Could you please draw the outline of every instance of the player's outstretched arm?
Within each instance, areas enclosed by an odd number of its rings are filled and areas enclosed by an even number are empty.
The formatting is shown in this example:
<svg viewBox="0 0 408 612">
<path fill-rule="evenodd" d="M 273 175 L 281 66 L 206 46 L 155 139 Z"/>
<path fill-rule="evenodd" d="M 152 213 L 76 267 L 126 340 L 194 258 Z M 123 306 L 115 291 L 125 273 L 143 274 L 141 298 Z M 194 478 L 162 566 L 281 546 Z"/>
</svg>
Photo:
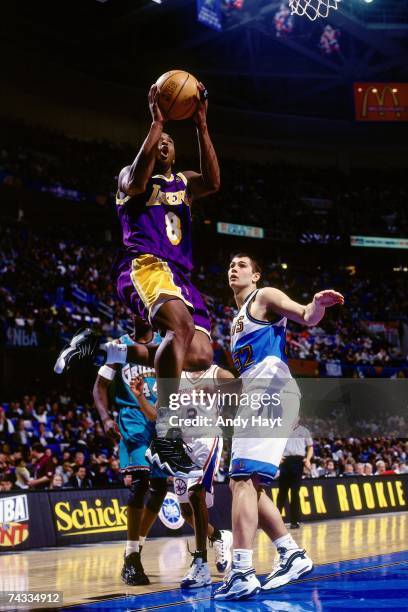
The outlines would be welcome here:
<svg viewBox="0 0 408 612">
<path fill-rule="evenodd" d="M 324 316 L 326 308 L 333 306 L 337 304 L 344 305 L 344 296 L 333 290 L 326 290 L 316 293 L 312 302 L 306 305 L 301 305 L 293 300 L 283 292 L 274 288 L 264 288 L 259 291 L 257 298 L 261 305 L 265 306 L 266 315 L 270 315 L 274 316 L 278 314 L 298 323 L 309 326 L 315 326 Z"/>
<path fill-rule="evenodd" d="M 188 183 L 188 190 L 189 194 L 192 199 L 197 199 L 218 191 L 220 187 L 220 171 L 217 156 L 208 131 L 207 122 L 207 114 L 208 102 L 204 85 L 199 82 L 200 98 L 196 112 L 193 118 L 196 125 L 199 147 L 201 173 L 190 171 L 183 172 L 187 179 Z"/>
<path fill-rule="evenodd" d="M 165 121 L 158 105 L 158 89 L 156 85 L 152 85 L 148 95 L 149 106 L 152 117 L 152 123 L 148 134 L 133 163 L 129 166 L 124 167 L 119 174 L 118 187 L 121 192 L 131 196 L 144 192 L 148 181 L 152 175 L 156 159 L 156 154 L 157 146 L 163 130 L 163 126 Z"/>
<path fill-rule="evenodd" d="M 144 381 L 143 376 L 136 376 L 131 378 L 130 387 L 140 407 L 140 409 L 148 420 L 155 421 L 157 417 L 157 408 L 150 403 L 147 399 L 144 393 L 143 389 L 144 385 Z"/>
<path fill-rule="evenodd" d="M 116 371 L 115 367 L 105 365 L 103 368 L 106 373 L 106 376 L 99 374 L 96 379 L 93 390 L 93 395 L 94 401 L 103 425 L 105 435 L 116 442 L 120 440 L 120 435 L 117 425 L 110 415 L 109 408 L 109 388 L 114 378 Z"/>
</svg>

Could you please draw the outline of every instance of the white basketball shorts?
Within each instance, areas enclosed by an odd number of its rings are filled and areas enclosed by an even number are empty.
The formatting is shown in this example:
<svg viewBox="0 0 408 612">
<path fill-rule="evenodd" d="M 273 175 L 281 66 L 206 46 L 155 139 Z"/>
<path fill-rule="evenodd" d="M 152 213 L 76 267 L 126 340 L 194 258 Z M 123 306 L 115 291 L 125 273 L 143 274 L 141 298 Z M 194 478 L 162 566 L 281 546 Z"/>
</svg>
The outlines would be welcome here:
<svg viewBox="0 0 408 612">
<path fill-rule="evenodd" d="M 191 451 L 187 451 L 192 461 L 197 465 L 203 468 L 203 475 L 198 478 L 184 478 L 176 477 L 174 480 L 174 491 L 178 498 L 179 503 L 189 503 L 188 491 L 195 485 L 202 484 L 206 490 L 206 504 L 208 508 L 212 507 L 214 502 L 213 495 L 213 483 L 214 477 L 218 469 L 221 457 L 223 445 L 223 441 L 220 436 L 215 438 L 194 438 L 186 442 Z"/>
<path fill-rule="evenodd" d="M 257 391 L 264 393 L 268 390 L 275 392 L 278 388 L 280 403 L 275 414 L 280 415 L 280 421 L 276 421 L 275 426 L 270 429 L 268 420 L 263 420 L 267 416 L 273 419 L 274 415 L 266 410 L 254 411 L 248 408 L 243 409 L 239 408 L 236 415 L 244 416 L 250 420 L 254 417 L 261 416 L 262 424 L 255 426 L 250 426 L 234 428 L 234 436 L 232 440 L 230 471 L 230 478 L 247 477 L 257 473 L 261 484 L 270 484 L 274 479 L 279 468 L 285 447 L 299 413 L 300 401 L 300 392 L 295 379 L 270 379 L 270 386 L 267 386 L 265 372 L 262 372 L 263 380 L 248 377 L 244 382 L 244 390 L 249 390 L 252 394 Z"/>
</svg>

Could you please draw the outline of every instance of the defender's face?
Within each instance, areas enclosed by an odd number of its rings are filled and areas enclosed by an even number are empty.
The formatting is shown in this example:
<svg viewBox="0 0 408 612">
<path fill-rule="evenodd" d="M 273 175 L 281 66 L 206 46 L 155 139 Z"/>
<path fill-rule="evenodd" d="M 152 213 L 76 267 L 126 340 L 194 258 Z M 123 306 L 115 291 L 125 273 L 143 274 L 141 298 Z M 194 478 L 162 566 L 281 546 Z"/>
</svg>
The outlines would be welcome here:
<svg viewBox="0 0 408 612">
<path fill-rule="evenodd" d="M 175 160 L 175 151 L 174 142 L 170 136 L 166 133 L 162 133 L 157 148 L 156 159 L 159 164 L 167 167 L 171 166 Z"/>
<path fill-rule="evenodd" d="M 236 257 L 231 261 L 228 273 L 229 286 L 234 290 L 242 289 L 256 284 L 260 277 L 260 273 L 254 273 L 252 269 L 251 260 L 247 257 Z"/>
</svg>

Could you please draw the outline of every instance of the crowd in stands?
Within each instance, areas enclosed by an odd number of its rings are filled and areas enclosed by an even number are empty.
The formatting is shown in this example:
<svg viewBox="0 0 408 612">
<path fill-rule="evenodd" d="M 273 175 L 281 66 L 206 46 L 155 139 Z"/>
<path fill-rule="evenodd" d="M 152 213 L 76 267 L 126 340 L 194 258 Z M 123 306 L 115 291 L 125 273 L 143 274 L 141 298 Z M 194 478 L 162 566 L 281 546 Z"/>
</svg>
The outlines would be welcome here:
<svg viewBox="0 0 408 612">
<path fill-rule="evenodd" d="M 104 243 L 78 225 L 39 228 L 24 219 L 24 210 L 1 207 L 0 315 L 3 344 L 15 345 L 16 332 L 22 331 L 34 346 L 56 349 L 86 322 L 108 337 L 117 337 L 129 330 L 129 311 L 116 299 L 112 274 L 115 248 L 111 237 Z M 222 211 L 222 221 L 268 227 L 299 243 L 301 236 L 329 236 L 328 240 L 349 237 L 349 233 L 407 236 L 406 190 L 396 174 L 390 182 L 386 172 L 374 180 L 371 172 L 345 176 L 336 170 L 296 169 L 296 181 L 291 168 L 283 165 L 269 166 L 222 161 L 223 189 L 197 210 L 198 219 L 214 218 L 214 210 Z M 354 375 L 358 366 L 408 368 L 402 332 L 408 309 L 405 275 L 375 270 L 371 273 L 322 263 L 318 269 L 304 265 L 290 266 L 266 262 L 263 275 L 264 284 L 276 286 L 301 303 L 309 302 L 316 291 L 333 286 L 345 295 L 347 308 L 330 310 L 320 325 L 308 329 L 293 325 L 288 326 L 288 357 L 317 362 L 321 376 Z M 90 399 L 69 390 L 22 396 L 4 394 L 0 412 L 0 491 L 15 489 L 116 486 L 122 482 L 115 446 L 106 438 Z M 80 141 L 36 128 L 14 126 L 6 132 L 0 155 L 0 180 L 11 190 L 59 186 L 61 195 L 87 204 L 89 194 L 107 196 L 101 203 L 112 201 L 117 170 L 135 156 L 135 150 L 106 143 Z M 395 433 L 385 438 L 379 427 L 345 438 L 315 422 L 313 430 L 326 437 L 316 438 L 311 477 L 349 476 L 407 472 L 408 443 L 398 438 L 398 432 L 406 431 L 406 422 L 387 430 Z M 232 251 L 209 252 L 206 261 L 197 266 L 194 279 L 206 299 L 212 322 L 215 361 L 230 367 L 229 336 L 234 307 L 226 281 L 225 265 Z M 216 480 L 227 479 L 229 456 L 227 443 Z"/>
<path fill-rule="evenodd" d="M 35 332 L 38 346 L 58 346 L 60 339 L 67 340 L 80 325 L 91 324 L 106 336 L 117 337 L 129 329 L 129 313 L 116 297 L 112 273 L 114 249 L 107 250 L 105 245 L 86 244 L 67 238 L 49 238 L 39 235 L 19 233 L 10 227 L 3 227 L 0 270 L 0 308 L 5 338 L 15 329 L 22 329 L 29 333 Z M 313 360 L 319 363 L 331 363 L 334 376 L 336 364 L 393 366 L 406 363 L 406 355 L 402 353 L 400 324 L 408 311 L 408 300 L 403 274 L 367 277 L 339 269 L 330 274 L 327 270 L 281 269 L 266 267 L 264 271 L 264 284 L 279 287 L 301 303 L 307 303 L 318 290 L 334 286 L 346 296 L 347 308 L 330 310 L 320 325 L 309 329 L 290 324 L 288 334 L 288 357 Z M 234 308 L 226 280 L 224 265 L 210 263 L 197 270 L 195 281 L 204 294 L 212 320 L 215 349 L 220 363 L 227 363 L 230 324 L 234 315 Z M 376 321 L 380 324 L 378 329 L 373 325 Z"/>
<path fill-rule="evenodd" d="M 15 489 L 102 488 L 121 485 L 124 480 L 119 468 L 118 450 L 113 441 L 105 436 L 96 412 L 91 402 L 78 402 L 68 389 L 58 395 L 41 398 L 34 395 L 4 403 L 0 408 L 0 491 Z M 314 437 L 314 453 L 311 472 L 305 472 L 305 477 L 319 478 L 338 476 L 366 476 L 408 472 L 408 441 L 399 437 L 397 432 L 402 433 L 408 429 L 403 417 L 390 417 L 387 430 L 393 435 L 386 436 L 379 432 L 375 435 L 368 435 L 366 423 L 366 434 L 347 438 L 339 437 L 333 432 L 325 437 Z M 225 448 L 216 481 L 221 482 L 227 479 L 229 460 L 229 440 L 225 440 Z M 315 432 L 321 435 L 323 425 L 315 420 Z"/>
<path fill-rule="evenodd" d="M 396 438 L 379 436 L 373 437 L 338 439 L 323 438 L 314 441 L 314 456 L 310 476 L 314 478 L 344 476 L 342 477 L 399 474 L 408 473 L 408 441 Z"/>
<path fill-rule="evenodd" d="M 124 331 L 130 315 L 115 296 L 115 292 L 111 277 L 112 256 L 106 253 L 106 247 L 79 243 L 65 238 L 55 239 L 37 235 L 19 235 L 14 231 L 6 229 L 3 233 L 1 256 L 0 305 L 3 319 L 10 326 L 19 327 L 40 334 L 51 342 L 61 337 L 66 338 L 84 322 L 91 322 L 108 336 L 118 336 Z M 100 302 L 104 304 L 105 314 L 101 314 L 98 307 Z"/>
<path fill-rule="evenodd" d="M 83 323 L 91 323 L 107 336 L 118 336 L 128 328 L 129 312 L 116 300 L 112 273 L 115 245 L 95 240 L 88 226 L 81 234 L 82 208 L 87 206 L 86 194 L 104 194 L 107 202 L 113 203 L 116 173 L 135 155 L 130 147 L 103 142 L 83 141 L 37 127 L 13 124 L 3 124 L 4 137 L 0 157 L 0 172 L 11 190 L 31 185 L 54 186 L 84 194 L 85 203 L 71 213 L 78 216 L 77 223 L 55 227 L 32 227 L 31 220 L 24 222 L 24 209 L 13 210 L 13 222 L 7 206 L 3 208 L 1 224 L 0 309 L 4 334 L 13 334 L 15 329 L 41 336 L 41 345 L 57 346 L 60 338 L 66 339 Z M 222 211 L 222 220 L 260 225 L 286 236 L 295 230 L 297 243 L 301 238 L 298 228 L 302 228 L 302 235 L 349 237 L 350 233 L 406 235 L 408 224 L 405 183 L 396 171 L 391 182 L 386 171 L 372 173 L 359 171 L 346 176 L 334 169 L 293 168 L 283 165 L 259 165 L 222 160 L 222 190 L 192 210 L 200 217 L 214 218 L 214 210 Z M 278 287 L 300 302 L 310 301 L 315 291 L 334 286 L 346 296 L 347 309 L 330 311 L 321 326 L 307 330 L 292 326 L 288 338 L 289 357 L 324 362 L 335 376 L 339 363 L 354 365 L 398 365 L 407 359 L 401 348 L 401 331 L 398 327 L 408 311 L 405 274 L 372 273 L 329 267 L 276 269 L 276 263 L 265 262 L 264 283 Z M 230 253 L 218 254 L 211 252 L 196 272 L 195 282 L 206 297 L 212 317 L 215 348 L 221 362 L 227 362 L 230 323 L 233 315 L 233 304 L 225 280 L 225 265 Z M 368 322 L 395 322 L 387 330 L 373 331 Z M 114 216 L 108 214 L 104 222 L 112 225 Z M 103 214 L 91 213 L 91 223 Z M 74 197 L 67 191 L 65 198 Z"/>
<path fill-rule="evenodd" d="M 289 323 L 287 337 L 288 357 L 298 359 L 307 359 L 326 364 L 332 364 L 333 375 L 342 375 L 335 371 L 336 364 L 374 366 L 386 366 L 406 364 L 407 356 L 403 351 L 401 340 L 401 321 L 405 320 L 408 309 L 408 299 L 405 287 L 406 281 L 404 277 L 390 274 L 383 277 L 378 273 L 370 277 L 363 275 L 350 274 L 350 271 L 337 269 L 330 273 L 322 267 L 318 270 L 312 270 L 306 267 L 293 270 L 280 268 L 278 271 L 275 265 L 265 268 L 263 274 L 264 284 L 277 287 L 301 303 L 308 303 L 316 292 L 334 286 L 345 295 L 347 307 L 340 310 L 327 311 L 324 320 L 316 327 L 305 328 Z M 229 331 L 234 312 L 232 304 L 220 299 L 215 299 L 207 295 L 208 308 L 213 320 L 213 339 L 227 349 L 229 341 Z M 199 279 L 205 292 L 222 291 L 215 280 L 218 276 L 225 289 L 225 269 L 214 266 L 209 281 L 202 269 Z"/>
<path fill-rule="evenodd" d="M 222 185 L 216 196 L 200 202 L 200 214 L 212 217 L 215 211 L 222 211 L 222 221 L 260 226 L 299 239 L 305 234 L 337 236 L 347 240 L 351 234 L 407 236 L 408 216 L 406 204 L 407 189 L 403 170 L 383 171 L 379 173 L 377 169 L 355 170 L 346 175 L 335 168 L 318 169 L 295 167 L 284 164 L 258 164 L 221 159 Z M 65 189 L 67 198 L 92 199 L 96 196 L 106 196 L 106 201 L 113 201 L 116 188 L 115 179 L 120 169 L 134 159 L 136 150 L 128 145 L 121 146 L 107 142 L 85 141 L 40 128 L 17 124 L 2 123 L 2 147 L 0 151 L 0 169 L 10 178 L 31 185 L 60 188 L 59 197 Z M 194 167 L 197 162 L 181 158 L 178 152 L 178 168 L 183 169 Z M 83 196 L 74 195 L 75 190 Z"/>
</svg>

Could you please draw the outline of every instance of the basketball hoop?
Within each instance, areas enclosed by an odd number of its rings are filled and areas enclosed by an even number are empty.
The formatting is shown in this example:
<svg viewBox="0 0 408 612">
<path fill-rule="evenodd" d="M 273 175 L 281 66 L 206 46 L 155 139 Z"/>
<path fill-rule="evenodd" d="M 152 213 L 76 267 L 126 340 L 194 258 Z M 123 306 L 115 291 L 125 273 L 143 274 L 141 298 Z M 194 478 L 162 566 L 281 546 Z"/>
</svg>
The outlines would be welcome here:
<svg viewBox="0 0 408 612">
<path fill-rule="evenodd" d="M 301 16 L 306 15 L 309 19 L 313 21 L 319 17 L 326 18 L 328 15 L 331 9 L 337 9 L 341 0 L 289 0 L 289 5 L 292 14 L 296 14 Z"/>
</svg>

